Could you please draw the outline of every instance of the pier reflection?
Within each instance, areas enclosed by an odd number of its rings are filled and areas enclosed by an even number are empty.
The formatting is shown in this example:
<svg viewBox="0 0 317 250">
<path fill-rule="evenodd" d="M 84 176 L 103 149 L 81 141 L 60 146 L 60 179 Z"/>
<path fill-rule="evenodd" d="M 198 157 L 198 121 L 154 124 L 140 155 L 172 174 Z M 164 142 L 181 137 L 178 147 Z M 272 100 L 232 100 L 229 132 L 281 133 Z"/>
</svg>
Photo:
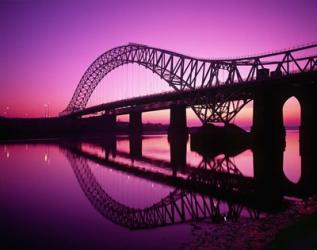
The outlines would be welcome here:
<svg viewBox="0 0 317 250">
<path fill-rule="evenodd" d="M 316 175 L 312 173 L 312 158 L 307 158 L 301 153 L 302 171 L 301 177 L 298 183 L 291 183 L 283 173 L 283 160 L 284 148 L 252 147 L 252 159 L 254 176 L 247 176 L 242 173 L 243 166 L 238 166 L 235 159 L 244 154 L 245 150 L 251 150 L 244 147 L 230 151 L 222 152 L 202 151 L 188 151 L 188 138 L 175 140 L 168 139 L 164 136 L 138 136 L 126 137 L 111 137 L 63 143 L 61 147 L 72 167 L 83 192 L 99 213 L 116 224 L 132 229 L 150 228 L 210 218 L 215 222 L 230 220 L 236 220 L 242 215 L 251 218 L 258 218 L 263 214 L 279 211 L 287 206 L 286 196 L 301 198 L 311 194 L 316 191 L 313 184 L 316 179 Z M 140 209 L 131 207 L 127 204 L 123 204 L 112 198 L 97 180 L 90 168 L 90 163 L 97 163 L 101 167 L 109 168 L 158 183 L 174 187 L 174 191 L 153 204 Z M 141 152 L 152 144 L 153 139 L 165 140 L 170 149 L 167 154 L 152 157 Z M 128 142 L 129 149 L 119 146 L 118 141 Z M 196 164 L 191 160 L 194 152 L 197 156 Z"/>
<path fill-rule="evenodd" d="M 139 229 L 150 228 L 205 219 L 209 218 L 216 223 L 229 220 L 237 220 L 243 212 L 250 218 L 259 218 L 260 214 L 260 209 L 243 204 L 242 199 L 240 202 L 234 202 L 234 193 L 238 191 L 236 185 L 235 181 L 228 181 L 226 169 L 228 165 L 226 159 L 214 162 L 215 166 L 207 165 L 202 165 L 197 168 L 192 170 L 191 174 L 185 179 L 177 178 L 166 175 L 167 176 L 148 176 L 144 173 L 143 177 L 151 179 L 160 182 L 166 177 L 165 183 L 175 186 L 175 190 L 166 197 L 151 205 L 142 209 L 132 208 L 113 199 L 101 186 L 92 172 L 89 166 L 89 161 L 86 156 L 84 157 L 76 150 L 68 148 L 65 153 L 73 169 L 77 179 L 81 187 L 87 198 L 99 213 L 114 223 L 134 230 Z M 232 199 L 224 200 L 224 193 L 231 194 Z M 222 169 L 217 178 L 212 178 L 220 168 Z M 136 170 L 134 174 L 140 176 L 141 172 Z M 221 193 L 215 190 L 225 188 L 228 190 L 223 189 Z M 129 168 L 129 166 L 121 166 L 121 171 L 125 167 Z M 102 165 L 108 167 L 108 164 Z M 120 167 L 118 162 L 117 167 Z"/>
</svg>

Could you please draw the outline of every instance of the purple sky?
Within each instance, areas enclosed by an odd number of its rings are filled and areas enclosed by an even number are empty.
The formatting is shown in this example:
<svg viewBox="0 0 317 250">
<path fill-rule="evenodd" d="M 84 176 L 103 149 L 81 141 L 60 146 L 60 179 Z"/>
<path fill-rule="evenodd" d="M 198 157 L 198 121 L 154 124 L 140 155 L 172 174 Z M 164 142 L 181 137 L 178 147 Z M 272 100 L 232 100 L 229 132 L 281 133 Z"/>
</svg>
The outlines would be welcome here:
<svg viewBox="0 0 317 250">
<path fill-rule="evenodd" d="M 224 1 L 150 1 L 26 1 L 2 1 L 0 3 L 0 48 L 1 52 L 0 63 L 0 113 L 6 112 L 7 105 L 9 116 L 44 116 L 44 103 L 49 103 L 51 115 L 56 115 L 66 107 L 81 77 L 89 65 L 101 54 L 111 48 L 130 42 L 136 42 L 177 51 L 186 54 L 199 57 L 220 57 L 245 55 L 285 48 L 310 42 L 317 41 L 317 2 L 312 0 L 288 1 Z M 111 93 L 112 87 L 110 81 L 105 81 L 104 87 Z"/>
</svg>

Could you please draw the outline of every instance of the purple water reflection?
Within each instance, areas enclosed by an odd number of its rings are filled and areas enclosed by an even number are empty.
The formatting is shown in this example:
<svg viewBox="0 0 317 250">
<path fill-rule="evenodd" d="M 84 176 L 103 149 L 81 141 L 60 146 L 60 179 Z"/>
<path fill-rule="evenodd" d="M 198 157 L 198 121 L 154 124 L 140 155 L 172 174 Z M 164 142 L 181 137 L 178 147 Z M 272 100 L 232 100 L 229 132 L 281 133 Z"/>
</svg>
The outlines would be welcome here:
<svg viewBox="0 0 317 250">
<path fill-rule="evenodd" d="M 287 131 L 286 142 L 286 147 L 284 153 L 284 161 L 283 170 L 285 175 L 288 180 L 294 183 L 296 183 L 300 180 L 301 174 L 301 159 L 299 155 L 299 135 L 298 131 Z"/>
<path fill-rule="evenodd" d="M 1 199 L 1 230 L 2 242 L 11 242 L 11 246 L 17 245 L 24 248 L 39 249 L 92 249 L 96 248 L 107 249 L 142 249 L 146 248 L 157 249 L 167 248 L 172 249 L 190 237 L 190 227 L 185 225 L 180 226 L 161 228 L 154 231 L 143 231 L 131 232 L 127 229 L 118 226 L 104 219 L 90 204 L 80 188 L 68 161 L 57 146 L 45 145 L 9 145 L 1 146 L 0 163 L 1 179 L 0 183 Z M 103 183 L 110 193 L 123 202 L 133 201 L 133 197 L 124 199 L 135 190 L 121 188 L 116 191 L 117 184 L 123 177 L 115 171 L 109 171 L 104 168 L 97 169 L 97 166 L 91 166 L 100 179 L 111 183 Z M 167 188 L 156 184 L 151 190 L 151 195 L 139 195 L 141 201 L 150 202 L 155 198 L 159 199 L 161 195 L 165 195 Z M 138 191 L 151 187 L 150 183 L 131 176 L 131 182 L 136 184 Z M 45 160 L 45 154 L 49 156 L 49 161 Z M 107 174 L 109 178 L 103 179 Z"/>
<path fill-rule="evenodd" d="M 11 246 L 36 249 L 74 249 L 174 249 L 182 243 L 190 240 L 192 230 L 188 224 L 176 225 L 145 230 L 133 231 L 115 224 L 104 218 L 88 200 L 80 186 L 64 150 L 60 149 L 58 145 L 32 144 L 21 144 L 17 145 L 0 145 L 0 185 L 2 242 L 10 243 Z M 176 188 L 171 186 L 122 171 L 88 160 L 87 161 L 90 170 L 103 190 L 116 201 L 128 207 L 141 209 L 147 207 L 167 197 Z M 129 138 L 120 138 L 116 143 L 116 155 L 110 154 L 109 159 L 135 167 L 143 168 L 147 171 L 158 172 L 172 176 L 173 171 L 162 165 L 158 167 L 157 162 L 167 163 L 172 159 L 166 134 L 155 136 L 144 136 L 142 143 L 142 156 L 132 160 L 129 156 L 130 151 Z M 290 181 L 295 182 L 300 178 L 300 158 L 298 152 L 298 132 L 287 133 L 287 145 L 284 156 L 284 174 Z M 247 150 L 230 159 L 243 176 L 250 177 L 254 176 L 252 150 Z M 87 142 L 81 144 L 81 150 L 101 158 L 105 158 L 105 148 Z M 186 163 L 195 169 L 202 162 L 203 157 L 197 153 L 190 150 L 189 142 L 187 142 Z M 228 213 L 227 203 L 219 203 L 220 209 L 223 213 Z M 244 209 L 239 216 L 248 217 L 251 216 Z M 180 168 L 178 176 L 186 176 Z M 220 161 L 225 156 L 219 155 L 216 160 Z"/>
</svg>

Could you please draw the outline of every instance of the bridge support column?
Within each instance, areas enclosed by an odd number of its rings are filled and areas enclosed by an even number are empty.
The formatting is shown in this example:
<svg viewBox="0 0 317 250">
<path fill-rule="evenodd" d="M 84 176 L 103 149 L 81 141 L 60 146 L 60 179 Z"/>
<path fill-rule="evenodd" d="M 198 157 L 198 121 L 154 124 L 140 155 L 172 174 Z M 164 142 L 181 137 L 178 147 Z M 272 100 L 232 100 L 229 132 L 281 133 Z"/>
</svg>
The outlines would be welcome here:
<svg viewBox="0 0 317 250">
<path fill-rule="evenodd" d="M 180 134 L 188 133 L 186 118 L 186 106 L 184 105 L 174 105 L 176 106 L 172 106 L 170 110 L 170 125 L 168 131 L 169 135 L 177 133 Z"/>
<path fill-rule="evenodd" d="M 130 155 L 131 159 L 140 159 L 142 156 L 142 135 L 140 134 L 132 134 L 131 136 L 130 134 L 129 141 Z"/>
<path fill-rule="evenodd" d="M 169 135 L 168 139 L 170 147 L 170 160 L 171 166 L 173 170 L 173 176 L 177 177 L 176 176 L 178 170 L 186 167 L 187 146 L 188 136 L 187 134 L 174 134 L 173 136 Z"/>
<path fill-rule="evenodd" d="M 142 113 L 140 112 L 134 112 L 129 114 L 129 133 L 132 134 L 141 134 L 143 129 L 142 126 Z"/>
<path fill-rule="evenodd" d="M 283 175 L 284 177 L 283 168 L 283 149 L 281 148 L 277 150 L 270 146 L 262 147 L 258 146 L 258 147 L 253 148 L 253 155 L 254 177 L 255 182 L 256 186 L 256 197 L 257 205 L 264 208 L 271 209 L 277 209 L 281 204 L 283 196 Z"/>
<path fill-rule="evenodd" d="M 114 115 L 103 115 L 102 118 L 104 129 L 107 133 L 108 132 L 114 133 L 116 130 L 117 123 L 116 122 L 116 116 Z"/>
<path fill-rule="evenodd" d="M 170 125 L 168 129 L 168 139 L 170 146 L 170 162 L 173 169 L 173 176 L 176 176 L 177 170 L 182 168 L 186 166 L 186 154 L 188 135 L 188 131 L 186 119 L 186 105 L 173 105 L 170 110 Z"/>
<path fill-rule="evenodd" d="M 281 185 L 283 173 L 283 154 L 285 147 L 285 130 L 283 121 L 282 98 L 276 93 L 270 90 L 266 90 L 262 89 L 254 98 L 252 135 L 253 143 L 254 169 L 254 174 L 257 190 L 258 201 L 260 206 L 270 206 L 274 207 L 282 200 L 282 187 Z"/>
<path fill-rule="evenodd" d="M 253 112 L 253 122 L 252 131 L 253 145 L 256 147 L 265 147 L 263 148 L 273 147 L 278 150 L 282 149 L 283 151 L 285 148 L 285 130 L 283 122 L 283 112 L 282 105 L 283 107 L 282 99 L 277 92 L 276 94 L 271 90 L 266 90 L 262 89 L 259 93 L 255 95 L 254 101 Z"/>
<path fill-rule="evenodd" d="M 306 193 L 316 192 L 317 190 L 316 184 L 317 178 L 317 119 L 317 86 L 309 86 L 303 92 L 300 100 L 301 108 L 301 115 L 300 138 L 300 144 L 301 166 L 301 178 L 299 183 L 303 192 Z"/>
<path fill-rule="evenodd" d="M 104 141 L 104 145 L 105 159 L 108 160 L 109 160 L 109 156 L 112 155 L 113 158 L 116 157 L 116 135 L 114 134 L 110 134 L 110 135 L 106 137 Z"/>
</svg>

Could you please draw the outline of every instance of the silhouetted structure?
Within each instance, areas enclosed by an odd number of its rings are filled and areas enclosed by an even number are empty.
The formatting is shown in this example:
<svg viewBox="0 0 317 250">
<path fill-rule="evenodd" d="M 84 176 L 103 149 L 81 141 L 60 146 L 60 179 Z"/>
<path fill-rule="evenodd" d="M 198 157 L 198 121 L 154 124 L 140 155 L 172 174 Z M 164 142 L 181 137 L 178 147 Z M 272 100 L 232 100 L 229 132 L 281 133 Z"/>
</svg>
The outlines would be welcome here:
<svg viewBox="0 0 317 250">
<path fill-rule="evenodd" d="M 218 122 L 228 123 L 250 99 L 249 94 L 238 91 L 220 91 L 219 87 L 230 86 L 237 83 L 241 86 L 254 80 L 263 81 L 269 74 L 269 69 L 264 67 L 274 68 L 269 78 L 274 79 L 292 75 L 294 69 L 290 69 L 290 64 L 294 64 L 295 69 L 300 73 L 316 71 L 316 55 L 304 57 L 296 57 L 295 53 L 299 51 L 304 52 L 309 49 L 317 47 L 317 44 L 313 44 L 288 50 L 255 56 L 233 59 L 198 59 L 170 51 L 139 44 L 130 44 L 114 48 L 106 52 L 94 61 L 86 71 L 80 81 L 69 104 L 62 114 L 64 115 L 78 112 L 83 110 L 86 106 L 91 95 L 98 84 L 107 74 L 122 64 L 137 63 L 142 66 L 151 70 L 165 80 L 177 91 L 182 92 L 187 89 L 191 90 L 195 89 L 198 90 L 212 88 L 218 88 L 217 94 L 213 95 L 201 95 L 199 91 L 196 92 L 191 101 L 191 106 L 203 123 Z M 221 75 L 224 71 L 227 73 L 225 79 L 221 80 Z M 242 79 L 243 71 L 247 71 L 246 77 Z M 116 101 L 112 105 L 112 111 L 116 105 Z M 135 102 L 142 100 L 135 98 Z M 121 105 L 121 107 L 127 107 L 128 105 Z M 270 60 L 277 57 L 280 59 Z M 238 100 L 238 102 L 233 103 L 234 100 Z M 130 100 L 126 100 L 128 104 Z"/>
<path fill-rule="evenodd" d="M 283 126 L 282 107 L 285 101 L 291 96 L 295 96 L 300 101 L 302 113 L 300 134 L 301 140 L 301 153 L 307 155 L 306 159 L 312 158 L 316 151 L 315 142 L 317 138 L 315 112 L 317 72 L 317 55 L 309 55 L 309 49 L 317 48 L 317 44 L 313 44 L 288 50 L 248 57 L 233 59 L 198 59 L 169 51 L 138 44 L 130 44 L 118 47 L 106 52 L 96 59 L 84 74 L 79 83 L 69 104 L 59 118 L 43 120 L 34 119 L 16 120 L 0 119 L 1 138 L 23 138 L 52 136 L 87 135 L 110 133 L 116 132 L 116 115 L 130 114 L 130 121 L 129 130 L 131 134 L 141 134 L 143 130 L 142 125 L 142 112 L 170 108 L 170 118 L 169 137 L 174 133 L 187 133 L 186 120 L 186 107 L 191 107 L 204 125 L 219 122 L 227 125 L 248 102 L 254 99 L 254 110 L 252 131 L 255 148 L 272 144 L 282 148 L 284 144 L 285 130 Z M 111 71 L 123 64 L 136 63 L 151 70 L 165 80 L 176 91 L 172 92 L 126 99 L 86 108 L 89 98 L 100 81 Z M 88 118 L 82 117 L 100 112 L 104 115 Z M 223 74 L 225 78 L 221 80 Z"/>
<path fill-rule="evenodd" d="M 168 140 L 170 147 L 170 163 L 173 170 L 173 176 L 176 176 L 178 170 L 181 169 L 185 168 L 187 164 L 187 158 L 186 160 L 187 152 L 187 144 L 188 138 L 187 127 L 186 130 L 180 131 L 180 132 L 169 130 L 168 139 Z"/>
<path fill-rule="evenodd" d="M 129 130 L 130 134 L 141 134 L 143 129 L 142 126 L 142 113 L 140 112 L 131 112 L 129 116 L 130 119 L 129 124 Z"/>
<path fill-rule="evenodd" d="M 173 105 L 170 110 L 170 123 L 168 131 L 169 135 L 178 134 L 187 134 L 188 131 L 187 127 L 186 114 L 186 106 L 184 105 Z"/>
<path fill-rule="evenodd" d="M 129 137 L 129 141 L 130 155 L 131 159 L 138 159 L 142 158 L 142 135 L 140 134 L 131 134 Z"/>
<path fill-rule="evenodd" d="M 251 134 L 233 124 L 228 124 L 223 127 L 215 126 L 211 124 L 203 126 L 199 128 L 193 128 L 191 132 L 190 143 L 191 150 L 199 153 L 205 157 L 207 154 L 209 158 L 217 155 L 220 153 L 224 153 L 228 155 L 235 155 L 244 150 L 251 147 Z"/>
</svg>

